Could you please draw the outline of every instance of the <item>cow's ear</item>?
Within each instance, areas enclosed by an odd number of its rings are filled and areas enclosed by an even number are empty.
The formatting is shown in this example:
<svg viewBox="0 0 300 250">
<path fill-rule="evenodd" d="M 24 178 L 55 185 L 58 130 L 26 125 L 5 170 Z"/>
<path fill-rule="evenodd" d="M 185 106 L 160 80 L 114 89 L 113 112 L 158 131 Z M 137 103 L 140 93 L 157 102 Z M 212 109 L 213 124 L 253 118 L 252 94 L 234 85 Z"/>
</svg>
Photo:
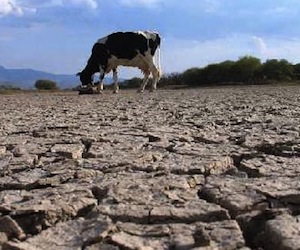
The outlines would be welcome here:
<svg viewBox="0 0 300 250">
<path fill-rule="evenodd" d="M 79 72 L 75 75 L 78 76 L 82 75 L 81 74 L 81 72 Z"/>
</svg>

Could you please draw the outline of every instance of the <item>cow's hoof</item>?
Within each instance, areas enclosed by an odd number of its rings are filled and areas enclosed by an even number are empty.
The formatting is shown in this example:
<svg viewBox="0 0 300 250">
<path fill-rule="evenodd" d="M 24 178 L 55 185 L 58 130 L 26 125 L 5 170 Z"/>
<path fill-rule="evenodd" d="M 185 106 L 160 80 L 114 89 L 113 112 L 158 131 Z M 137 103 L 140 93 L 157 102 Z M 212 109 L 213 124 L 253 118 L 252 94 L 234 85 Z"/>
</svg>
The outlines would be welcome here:
<svg viewBox="0 0 300 250">
<path fill-rule="evenodd" d="M 118 94 L 118 91 L 114 90 L 113 93 L 114 94 Z"/>
<path fill-rule="evenodd" d="M 138 92 L 136 93 L 144 93 L 144 90 L 140 89 L 136 91 Z"/>
<path fill-rule="evenodd" d="M 152 92 L 156 91 L 156 87 L 155 86 L 150 88 L 150 92 Z"/>
</svg>

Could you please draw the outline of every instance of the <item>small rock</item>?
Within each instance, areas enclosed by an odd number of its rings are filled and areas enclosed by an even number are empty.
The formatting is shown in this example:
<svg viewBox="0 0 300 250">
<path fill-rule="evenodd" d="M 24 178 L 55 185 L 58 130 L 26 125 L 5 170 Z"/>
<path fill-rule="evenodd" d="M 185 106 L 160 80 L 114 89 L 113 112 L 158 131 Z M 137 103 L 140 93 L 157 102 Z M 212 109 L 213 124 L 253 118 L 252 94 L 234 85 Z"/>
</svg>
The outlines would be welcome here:
<svg viewBox="0 0 300 250">
<path fill-rule="evenodd" d="M 213 161 L 207 166 L 205 168 L 205 174 L 207 175 L 220 174 L 225 172 L 234 167 L 234 162 L 232 158 L 228 156 L 224 156 L 226 157 L 218 157 L 220 158 Z"/>
<path fill-rule="evenodd" d="M 161 138 L 159 136 L 151 134 L 148 134 L 149 142 L 154 142 L 161 141 Z"/>
<path fill-rule="evenodd" d="M 61 155 L 67 158 L 73 159 L 77 159 L 81 158 L 84 151 L 84 145 L 80 144 L 56 144 L 51 148 L 51 152 L 60 154 Z"/>
<path fill-rule="evenodd" d="M 273 220 L 269 220 L 266 224 L 266 229 L 265 246 L 269 249 L 281 249 L 298 250 L 300 245 L 300 224 L 299 217 L 293 217 L 287 214 L 285 214 L 280 216 Z"/>
<path fill-rule="evenodd" d="M 0 155 L 4 155 L 6 152 L 6 147 L 4 146 L 0 146 Z"/>
<path fill-rule="evenodd" d="M 203 226 L 199 226 L 201 225 L 197 226 L 195 231 L 194 234 L 195 245 L 198 247 L 210 246 L 211 239 L 208 233 L 204 230 Z"/>
<path fill-rule="evenodd" d="M 22 229 L 20 227 L 15 220 L 14 220 L 9 216 L 4 216 L 0 218 L 0 232 L 4 232 L 7 236 L 9 238 L 13 238 L 24 239 L 26 236 Z"/>
<path fill-rule="evenodd" d="M 65 222 L 59 222 L 54 226 L 43 231 L 39 234 L 35 236 L 29 238 L 22 242 L 12 241 L 5 243 L 5 249 L 27 249 L 25 250 L 36 249 L 44 250 L 53 249 L 60 249 L 64 250 L 71 249 L 84 249 L 86 245 L 99 241 L 103 238 L 106 237 L 107 233 L 110 229 L 110 220 L 106 218 L 102 217 L 101 218 L 86 220 L 79 218 L 78 219 Z"/>
<path fill-rule="evenodd" d="M 7 237 L 6 233 L 2 232 L 0 232 L 0 246 L 4 243 L 8 241 L 8 237 Z"/>
<path fill-rule="evenodd" d="M 26 154 L 27 154 L 27 153 L 26 149 L 22 146 L 18 146 L 20 145 L 16 146 L 15 146 L 12 151 L 14 157 L 20 157 Z"/>
</svg>

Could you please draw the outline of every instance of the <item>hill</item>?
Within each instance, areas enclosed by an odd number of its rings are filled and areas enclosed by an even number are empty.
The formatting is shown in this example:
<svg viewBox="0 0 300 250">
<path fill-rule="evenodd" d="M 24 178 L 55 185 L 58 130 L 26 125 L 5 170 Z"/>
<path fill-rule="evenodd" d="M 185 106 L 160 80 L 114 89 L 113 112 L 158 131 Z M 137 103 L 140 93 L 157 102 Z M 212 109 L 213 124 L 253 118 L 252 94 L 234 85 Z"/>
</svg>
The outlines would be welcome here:
<svg viewBox="0 0 300 250">
<path fill-rule="evenodd" d="M 78 77 L 74 74 L 75 75 L 61 74 L 55 74 L 42 71 L 38 71 L 33 69 L 8 69 L 0 65 L 0 85 L 8 85 L 25 89 L 30 89 L 34 88 L 34 85 L 37 79 L 45 79 L 55 81 L 61 89 L 72 88 L 80 85 L 80 81 Z M 107 83 L 111 83 L 112 79 L 108 77 L 105 78 Z"/>
</svg>

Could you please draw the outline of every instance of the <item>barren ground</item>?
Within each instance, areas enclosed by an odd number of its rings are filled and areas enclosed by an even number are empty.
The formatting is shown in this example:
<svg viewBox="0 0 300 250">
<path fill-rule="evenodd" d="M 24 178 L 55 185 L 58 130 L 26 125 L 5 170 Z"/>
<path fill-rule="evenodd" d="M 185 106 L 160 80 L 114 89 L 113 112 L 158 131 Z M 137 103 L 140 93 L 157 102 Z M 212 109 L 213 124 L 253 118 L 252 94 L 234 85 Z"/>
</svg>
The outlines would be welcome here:
<svg viewBox="0 0 300 250">
<path fill-rule="evenodd" d="M 300 249 L 300 87 L 250 87 L 206 88 L 183 90 L 159 90 L 154 93 L 139 94 L 133 91 L 121 91 L 117 96 L 107 91 L 101 95 L 79 95 L 75 93 L 32 93 L 0 96 L 0 249 L 90 249 L 259 249 Z"/>
</svg>

